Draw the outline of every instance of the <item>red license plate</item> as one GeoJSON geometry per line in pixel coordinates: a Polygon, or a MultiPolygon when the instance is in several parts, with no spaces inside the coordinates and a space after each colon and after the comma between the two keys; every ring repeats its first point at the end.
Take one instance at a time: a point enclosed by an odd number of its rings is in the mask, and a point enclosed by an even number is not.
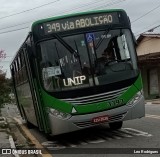
{"type": "Polygon", "coordinates": [[[102,116],[101,116],[93,118],[92,121],[94,123],[101,123],[107,121],[108,121],[108,116],[106,115],[102,116]]]}

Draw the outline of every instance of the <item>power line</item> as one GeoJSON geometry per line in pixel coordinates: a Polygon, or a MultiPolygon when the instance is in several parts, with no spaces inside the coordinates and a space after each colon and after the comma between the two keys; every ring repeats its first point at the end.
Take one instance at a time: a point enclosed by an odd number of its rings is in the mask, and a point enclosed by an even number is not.
{"type": "MultiPolygon", "coordinates": [[[[31,11],[35,9],[37,9],[44,6],[54,3],[58,1],[59,1],[61,0],[56,0],[56,1],[44,4],[37,7],[31,8],[32,9],[25,10],[21,12],[13,14],[3,17],[0,18],[1,19],[6,18],[12,16],[13,16],[26,12],[31,11]]],[[[138,18],[131,22],[133,23],[137,21],[150,13],[155,10],[159,8],[160,6],[159,4],[158,6],[154,8],[138,18]]],[[[96,9],[98,9],[102,7],[105,7],[120,3],[124,1],[125,1],[127,0],[122,0],[120,1],[116,2],[118,1],[108,3],[107,5],[103,5],[103,6],[101,5],[95,8],[96,9]]],[[[29,21],[31,22],[26,22],[19,24],[10,26],[3,28],[0,29],[1,30],[14,27],[26,24],[33,22],[34,21],[29,21]]],[[[74,10],[75,10],[82,8],[86,6],[90,5],[90,2],[84,5],[81,5],[81,6],[74,9],[74,10]]],[[[15,31],[17,30],[12,30],[10,31],[0,32],[0,34],[11,32],[15,31]]],[[[68,9],[70,10],[65,10],[64,12],[60,12],[62,13],[60,14],[68,12],[73,10],[73,9],[68,9]]],[[[91,4],[96,4],[100,2],[102,2],[102,0],[101,1],[97,1],[97,2],[91,4]]],[[[19,30],[24,29],[29,27],[25,27],[25,28],[16,29],[19,30]]],[[[54,15],[54,16],[58,14],[58,13],[54,15]]],[[[37,20],[36,18],[35,20],[37,20]]]]}
{"type": "Polygon", "coordinates": [[[31,22],[26,22],[19,24],[8,26],[9,27],[0,28],[0,30],[2,30],[14,27],[19,26],[26,24],[28,24],[32,22],[30,21],[31,22]]]}
{"type": "Polygon", "coordinates": [[[131,22],[132,23],[133,23],[137,21],[147,15],[154,11],[160,7],[160,5],[157,6],[144,14],[131,22]]]}
{"type": "Polygon", "coordinates": [[[122,2],[126,1],[128,0],[119,0],[121,1],[118,0],[118,2],[114,1],[116,2],[113,2],[110,4],[97,7],[96,9],[101,9],[101,7],[107,7],[111,6],[115,4],[118,4],[122,2]]]}
{"type": "Polygon", "coordinates": [[[148,32],[157,28],[160,27],[160,25],[157,25],[153,27],[149,26],[146,28],[150,28],[145,31],[140,33],[140,31],[135,33],[136,35],[137,33],[136,37],[140,35],[141,34],[146,33],[144,32],[148,32]]]}
{"type": "Polygon", "coordinates": [[[0,60],[0,62],[12,62],[10,61],[4,61],[0,60]]]}
{"type": "MultiPolygon", "coordinates": [[[[21,28],[13,30],[1,32],[0,33],[1,34],[7,33],[15,31],[25,29],[29,27],[23,27],[25,28],[21,28]]],[[[89,3],[81,5],[79,8],[79,6],[74,9],[75,10],[86,7],[87,6],[91,4],[90,1],[89,3]]],[[[13,26],[7,27],[0,29],[1,30],[13,27],[22,25],[27,24],[29,23],[29,22],[24,22],[26,23],[18,24],[13,26]]],[[[115,2],[113,2],[107,3],[106,7],[108,5],[109,6],[113,5],[117,3],[117,4],[119,3],[115,0],[115,2]]],[[[62,12],[61,13],[61,14],[66,13],[70,11],[73,11],[73,9],[69,9],[67,10],[66,10],[62,12]]],[[[98,0],[100,1],[96,1],[94,4],[92,1],[92,5],[95,4],[100,3],[98,2],[102,2],[102,0],[98,0]]],[[[59,13],[55,14],[54,16],[59,15],[59,13]]],[[[48,18],[49,16],[52,16],[54,15],[50,15],[47,17],[45,18],[48,18]]],[[[102,5],[101,5],[98,7],[102,7],[102,5]]],[[[126,0],[122,0],[120,1],[124,1],[126,0]]],[[[31,22],[32,22],[34,21],[30,21],[31,24],[31,22]]]]}
{"type": "Polygon", "coordinates": [[[13,30],[2,32],[0,32],[0,34],[8,33],[20,30],[27,29],[29,27],[23,27],[25,28],[21,28],[13,30]]]}
{"type": "MultiPolygon", "coordinates": [[[[62,12],[61,13],[61,14],[66,13],[70,11],[76,10],[82,8],[87,7],[85,6],[92,5],[96,4],[103,1],[101,0],[100,1],[96,1],[95,3],[92,2],[91,4],[90,2],[86,4],[84,4],[79,7],[79,6],[73,9],[68,9],[62,12]]],[[[0,28],[0,30],[6,29],[14,27],[19,26],[26,24],[28,24],[35,21],[36,19],[37,21],[37,18],[31,21],[26,22],[19,24],[14,25],[2,28],[0,28]]],[[[106,6],[110,6],[116,4],[115,2],[109,2],[111,3],[107,3],[107,5],[104,5],[106,6]]],[[[99,6],[97,6],[99,7],[94,9],[97,9],[101,7],[105,6],[103,5],[104,6],[101,5],[99,6]]],[[[46,18],[53,16],[53,14],[51,15],[46,16],[48,17],[43,17],[46,18]]],[[[54,16],[59,15],[59,13],[55,14],[54,15],[54,16]]],[[[117,2],[117,4],[121,2],[120,0],[120,2],[117,2]]],[[[122,1],[126,1],[127,0],[122,0],[122,1]]]]}
{"type": "MultiPolygon", "coordinates": [[[[76,10],[77,9],[82,8],[88,5],[90,5],[90,2],[84,5],[83,3],[79,8],[79,6],[76,8],[72,9],[68,9],[62,12],[61,13],[61,14],[66,13],[70,11],[76,10]]],[[[36,20],[37,20],[37,18],[31,21],[26,22],[19,24],[10,26],[3,28],[0,29],[1,30],[14,27],[26,24],[33,22],[36,20]]],[[[44,18],[47,18],[53,16],[53,14],[52,15],[48,15],[48,16],[44,18]]],[[[54,15],[54,16],[59,15],[59,13],[55,14],[54,15]]],[[[97,2],[93,3],[92,1],[92,4],[96,4],[97,2]]],[[[102,1],[103,0],[97,1],[99,2],[98,3],[102,1]]]]}
{"type": "MultiPolygon", "coordinates": [[[[61,15],[69,12],[75,10],[83,8],[87,6],[93,5],[103,1],[107,1],[105,0],[100,0],[93,3],[92,1],[90,4],[90,2],[86,4],[86,3],[81,5],[81,6],[76,7],[73,9],[69,9],[62,12],[60,12],[60,14],[59,13],[55,14],[54,15],[54,16],[59,15],[62,14],[61,15]]],[[[109,6],[114,5],[112,1],[113,1],[113,0],[105,5],[107,6],[111,5],[109,6]]],[[[105,4],[100,4],[99,8],[100,7],[103,7],[104,5],[105,4]]],[[[52,15],[47,15],[49,16],[45,18],[47,18],[53,16],[53,13],[52,15]]],[[[94,9],[96,9],[95,7],[94,9]]],[[[115,1],[116,1],[117,0],[115,0],[115,1]]],[[[97,6],[96,5],[96,7],[97,7],[97,6]]],[[[93,8],[92,7],[92,9],[93,9],[93,8]]]]}
{"type": "Polygon", "coordinates": [[[139,35],[144,33],[155,29],[159,27],[160,27],[160,23],[159,25],[160,21],[157,22],[159,23],[155,22],[155,23],[148,26],[142,29],[146,29],[147,30],[143,32],[139,31],[134,34],[138,34],[135,36],[139,36],[139,35]]]}
{"type": "Polygon", "coordinates": [[[19,12],[12,14],[2,17],[0,17],[0,19],[8,18],[9,17],[21,14],[27,12],[37,9],[38,9],[45,6],[49,5],[58,1],[61,1],[59,0],[55,0],[55,1],[44,4],[33,8],[29,9],[19,12]]]}

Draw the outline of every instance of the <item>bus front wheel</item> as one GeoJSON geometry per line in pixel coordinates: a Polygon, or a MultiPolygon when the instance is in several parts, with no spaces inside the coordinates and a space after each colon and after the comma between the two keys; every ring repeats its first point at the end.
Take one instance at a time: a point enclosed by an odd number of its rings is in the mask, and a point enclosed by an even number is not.
{"type": "Polygon", "coordinates": [[[109,125],[110,129],[115,130],[121,129],[122,125],[123,125],[123,121],[121,121],[117,122],[109,123],[109,125]]]}

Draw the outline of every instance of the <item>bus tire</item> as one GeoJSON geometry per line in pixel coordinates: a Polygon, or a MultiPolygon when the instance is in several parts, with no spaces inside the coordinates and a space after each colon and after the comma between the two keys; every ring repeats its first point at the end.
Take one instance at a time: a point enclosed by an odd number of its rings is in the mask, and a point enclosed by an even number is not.
{"type": "Polygon", "coordinates": [[[35,126],[34,125],[28,121],[27,117],[25,113],[25,111],[22,105],[22,110],[24,117],[25,120],[28,128],[31,129],[35,126]]]}
{"type": "Polygon", "coordinates": [[[45,136],[47,140],[53,140],[53,136],[51,134],[47,133],[46,132],[45,136]]]}
{"type": "Polygon", "coordinates": [[[117,122],[109,123],[109,125],[110,129],[115,130],[121,129],[122,125],[123,125],[123,121],[119,121],[117,122]]]}
{"type": "Polygon", "coordinates": [[[27,127],[30,129],[34,128],[35,126],[27,120],[26,121],[27,127]]]}

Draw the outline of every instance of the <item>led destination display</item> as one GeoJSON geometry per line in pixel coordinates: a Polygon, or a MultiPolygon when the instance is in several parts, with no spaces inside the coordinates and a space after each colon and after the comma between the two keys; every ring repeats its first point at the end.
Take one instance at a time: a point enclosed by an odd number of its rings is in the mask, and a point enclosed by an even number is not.
{"type": "Polygon", "coordinates": [[[96,26],[112,24],[116,24],[119,23],[119,20],[117,12],[114,12],[110,13],[104,13],[88,15],[73,17],[66,18],[64,19],[56,20],[44,23],[41,27],[41,29],[44,29],[44,33],[47,34],[59,32],[71,30],[83,28],[96,26]]]}

